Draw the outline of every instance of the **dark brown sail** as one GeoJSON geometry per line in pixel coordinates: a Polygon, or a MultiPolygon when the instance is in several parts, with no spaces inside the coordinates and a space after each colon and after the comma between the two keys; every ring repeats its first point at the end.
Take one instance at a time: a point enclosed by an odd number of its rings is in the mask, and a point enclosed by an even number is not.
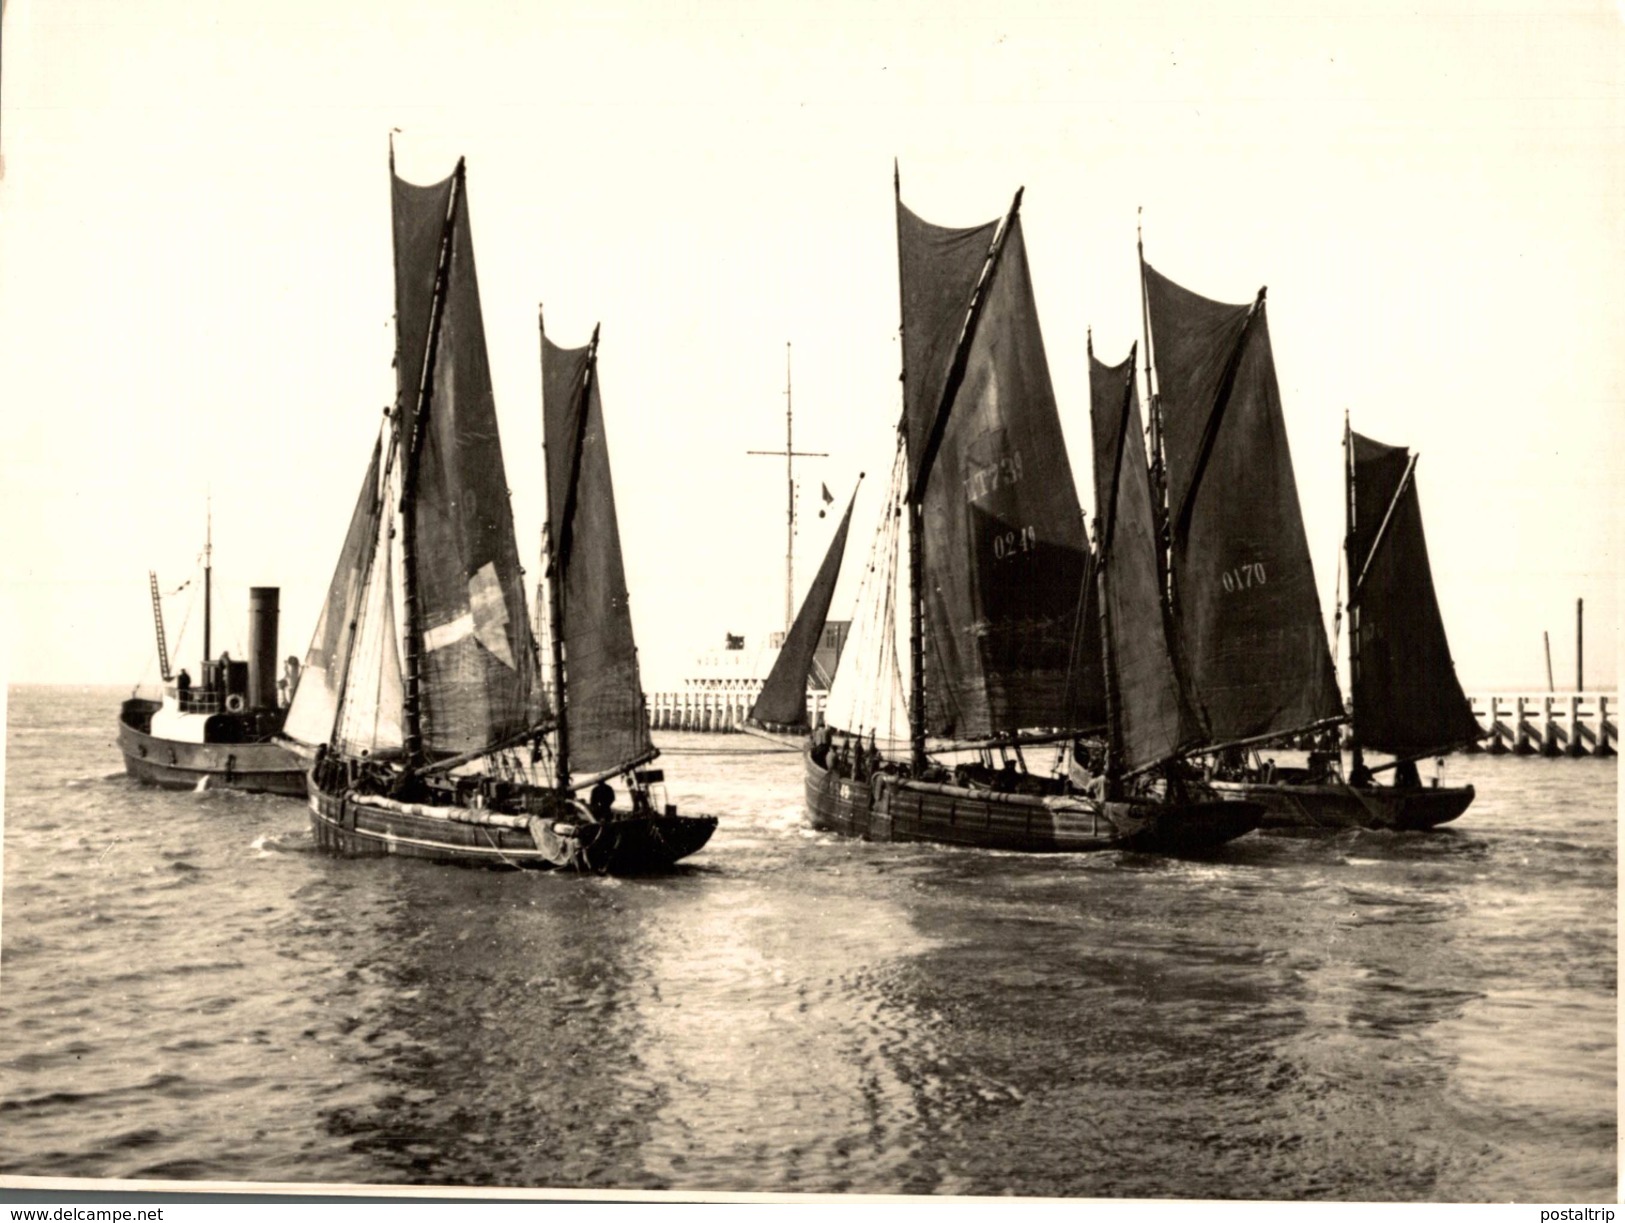
{"type": "Polygon", "coordinates": [[[1351,583],[1349,603],[1356,638],[1352,644],[1354,732],[1360,746],[1407,758],[1439,752],[1479,739],[1483,734],[1455,673],[1433,583],[1411,457],[1405,448],[1386,445],[1353,433],[1353,509],[1348,556],[1351,583]]]}
{"type": "Polygon", "coordinates": [[[821,639],[840,570],[856,495],[855,489],[844,515],[767,679],[747,718],[751,726],[782,733],[800,733],[810,729],[807,714],[807,684],[813,661],[821,639]]]}
{"type": "MultiPolygon", "coordinates": [[[[420,700],[423,753],[430,759],[461,755],[515,739],[538,721],[540,696],[500,444],[482,320],[465,187],[458,189],[449,233],[450,249],[429,391],[405,435],[418,434],[416,461],[408,463],[409,511],[414,516],[417,632],[421,643],[420,700]]],[[[424,366],[417,339],[428,334],[447,203],[446,184],[418,189],[395,179],[395,207],[397,283],[403,391],[424,366]]]]}
{"type": "Polygon", "coordinates": [[[1112,737],[1122,770],[1133,773],[1200,745],[1200,731],[1185,701],[1170,655],[1160,588],[1156,518],[1152,500],[1131,351],[1126,361],[1109,367],[1090,355],[1091,416],[1097,513],[1098,550],[1105,568],[1105,616],[1110,641],[1112,696],[1118,724],[1112,737]]]}
{"type": "Polygon", "coordinates": [[[901,286],[902,334],[906,436],[911,480],[915,477],[944,391],[965,321],[967,307],[987,257],[998,221],[968,228],[949,228],[932,225],[913,214],[899,199],[896,205],[901,286]]]}
{"type": "Polygon", "coordinates": [[[1144,272],[1166,464],[1173,611],[1178,650],[1190,697],[1211,743],[1220,744],[1294,732],[1343,715],[1310,559],[1287,439],[1262,293],[1251,306],[1212,302],[1173,283],[1146,264],[1144,272]]]}
{"type": "MultiPolygon", "coordinates": [[[[1085,574],[1087,539],[1059,420],[1034,300],[1019,214],[1012,214],[992,269],[957,385],[950,380],[939,420],[927,425],[913,415],[918,410],[937,416],[937,349],[926,367],[905,369],[910,435],[940,438],[923,490],[926,728],[942,736],[969,739],[1020,729],[1073,727],[1079,714],[1073,674],[1078,609],[1085,574]]],[[[904,337],[936,327],[940,335],[953,328],[907,314],[910,301],[939,302],[952,295],[946,286],[934,291],[912,283],[925,261],[911,257],[904,231],[904,337]]],[[[960,245],[951,272],[963,320],[969,293],[960,245]]],[[[960,232],[986,238],[990,227],[960,232]]]]}
{"type": "Polygon", "coordinates": [[[576,777],[613,773],[653,755],[636,656],[596,365],[591,346],[573,349],[560,348],[543,335],[543,404],[552,563],[557,566],[569,729],[569,768],[576,777]]]}

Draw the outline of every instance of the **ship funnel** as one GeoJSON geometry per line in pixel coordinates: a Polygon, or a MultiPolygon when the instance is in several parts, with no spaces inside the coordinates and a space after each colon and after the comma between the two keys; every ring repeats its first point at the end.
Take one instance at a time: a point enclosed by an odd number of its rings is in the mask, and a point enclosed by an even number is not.
{"type": "Polygon", "coordinates": [[[250,587],[248,706],[254,710],[275,710],[277,706],[279,587],[250,587]]]}

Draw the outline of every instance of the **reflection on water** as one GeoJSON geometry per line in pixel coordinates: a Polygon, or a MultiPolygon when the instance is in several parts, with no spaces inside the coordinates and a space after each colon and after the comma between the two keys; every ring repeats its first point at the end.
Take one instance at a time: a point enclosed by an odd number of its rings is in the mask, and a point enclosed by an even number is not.
{"type": "Polygon", "coordinates": [[[676,802],[723,818],[710,847],[672,877],[623,881],[337,860],[310,851],[303,807],[280,799],[150,792],[104,774],[115,699],[43,697],[14,693],[8,775],[0,1038],[0,1170],[59,1175],[700,1190],[1477,1200],[1613,1196],[1616,1118],[1613,770],[1600,763],[1473,759],[1453,766],[1481,795],[1462,823],[1441,833],[1247,838],[1213,859],[1191,862],[1121,854],[1040,857],[839,841],[802,828],[800,762],[736,739],[669,735],[666,765],[676,802]]]}

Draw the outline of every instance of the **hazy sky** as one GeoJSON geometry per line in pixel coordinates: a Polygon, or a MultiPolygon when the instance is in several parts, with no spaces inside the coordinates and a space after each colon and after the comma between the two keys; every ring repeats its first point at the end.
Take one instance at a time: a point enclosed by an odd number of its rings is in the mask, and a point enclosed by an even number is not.
{"type": "MultiPolygon", "coordinates": [[[[212,489],[219,649],[242,647],[249,584],[282,587],[282,653],[303,654],[384,406],[393,396],[387,134],[395,127],[401,174],[432,182],[464,155],[485,318],[522,551],[535,556],[542,508],[536,303],[560,343],[581,344],[602,321],[601,378],[637,632],[650,686],[675,685],[692,656],[732,632],[777,628],[783,608],[784,465],[744,453],[783,445],[785,341],[793,341],[798,446],[832,455],[804,465],[798,588],[811,576],[835,520],[815,517],[820,482],[841,496],[867,470],[851,552],[865,552],[899,414],[893,156],[909,206],[936,224],[973,225],[1001,214],[1018,185],[1048,355],[1085,505],[1089,488],[1085,328],[1111,361],[1141,334],[1134,237],[1142,206],[1148,259],[1200,294],[1241,303],[1267,283],[1272,338],[1322,598],[1330,615],[1342,527],[1341,417],[1380,441],[1412,446],[1441,604],[1467,689],[1544,687],[1541,630],[1550,629],[1559,688],[1574,684],[1574,599],[1585,598],[1587,687],[1616,686],[1625,332],[1625,40],[1618,6],[1022,3],[418,3],[8,0],[0,45],[0,401],[5,404],[3,630],[13,681],[133,682],[154,668],[146,570],[172,590],[193,573],[212,489]]],[[[847,615],[857,583],[846,579],[833,614],[847,615]]],[[[200,610],[181,653],[195,664],[200,610]]]]}

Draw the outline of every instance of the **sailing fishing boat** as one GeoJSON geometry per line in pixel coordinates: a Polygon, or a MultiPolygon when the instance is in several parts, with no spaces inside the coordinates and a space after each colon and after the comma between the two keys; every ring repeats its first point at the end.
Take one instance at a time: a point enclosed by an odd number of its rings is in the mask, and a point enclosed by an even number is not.
{"type": "MultiPolygon", "coordinates": [[[[1175,283],[1146,262],[1140,249],[1151,415],[1151,475],[1164,520],[1168,601],[1177,655],[1188,669],[1192,704],[1214,757],[1209,766],[1219,792],[1265,804],[1265,827],[1429,826],[1460,813],[1437,801],[1404,802],[1390,787],[1344,784],[1334,729],[1346,720],[1323,620],[1295,480],[1268,327],[1264,289],[1248,305],[1214,302],[1175,283]],[[1307,768],[1286,768],[1258,756],[1265,744],[1313,743],[1307,768]]],[[[1417,670],[1410,682],[1433,682],[1433,675],[1417,670]]]]}
{"type": "Polygon", "coordinates": [[[1028,768],[1023,750],[1059,745],[1062,759],[1108,727],[1094,570],[1039,330],[1016,195],[1004,220],[958,230],[929,224],[902,205],[896,199],[902,314],[904,412],[887,506],[859,597],[859,611],[830,694],[826,732],[812,738],[805,757],[807,803],[813,827],[878,840],[913,840],[1032,852],[1106,849],[1189,850],[1223,843],[1257,826],[1257,809],[1173,792],[1080,794],[1065,776],[1044,776],[1028,768]],[[907,523],[910,696],[904,699],[895,643],[899,536],[907,523]]]}
{"type": "Polygon", "coordinates": [[[1218,787],[1267,806],[1267,821],[1289,826],[1375,827],[1420,830],[1442,825],[1460,816],[1475,798],[1474,786],[1444,786],[1437,775],[1424,786],[1414,764],[1418,759],[1440,756],[1481,739],[1484,734],[1456,676],[1434,588],[1415,483],[1416,454],[1353,433],[1345,417],[1346,531],[1344,549],[1350,588],[1346,603],[1349,620],[1351,768],[1346,782],[1339,775],[1312,777],[1309,770],[1280,770],[1268,780],[1257,775],[1218,787]],[[1367,749],[1391,754],[1393,761],[1369,768],[1364,758],[1367,749]],[[1377,775],[1392,770],[1392,784],[1380,784],[1377,775]]]}
{"type": "Polygon", "coordinates": [[[396,855],[495,866],[635,871],[663,867],[701,847],[716,823],[655,811],[659,775],[635,770],[654,756],[643,720],[641,747],[588,777],[572,777],[570,767],[618,736],[636,742],[636,730],[602,723],[610,674],[637,684],[636,666],[618,654],[607,672],[572,652],[571,624],[606,612],[593,601],[617,600],[624,619],[625,592],[594,373],[595,354],[581,363],[580,392],[557,406],[547,393],[544,414],[565,422],[567,439],[548,466],[551,554],[555,663],[568,654],[572,674],[556,664],[554,701],[545,690],[528,618],[496,420],[467,209],[464,162],[443,182],[419,187],[396,177],[391,153],[399,394],[372,455],[286,729],[289,736],[318,747],[307,785],[317,844],[350,856],[396,855]],[[609,778],[627,773],[632,809],[616,811],[609,778]],[[397,636],[394,584],[398,558],[401,631],[397,636]],[[594,791],[586,804],[574,796],[589,785],[594,791]]]}
{"type": "Polygon", "coordinates": [[[212,522],[203,551],[203,659],[196,683],[184,668],[172,674],[157,574],[148,573],[163,694],[159,701],[133,695],[120,706],[118,740],[128,775],[143,783],[177,790],[219,785],[238,790],[300,796],[305,792],[305,762],[276,741],[287,706],[277,678],[279,591],[274,587],[250,587],[248,659],[234,660],[224,653],[216,659],[212,652],[212,522]]]}

